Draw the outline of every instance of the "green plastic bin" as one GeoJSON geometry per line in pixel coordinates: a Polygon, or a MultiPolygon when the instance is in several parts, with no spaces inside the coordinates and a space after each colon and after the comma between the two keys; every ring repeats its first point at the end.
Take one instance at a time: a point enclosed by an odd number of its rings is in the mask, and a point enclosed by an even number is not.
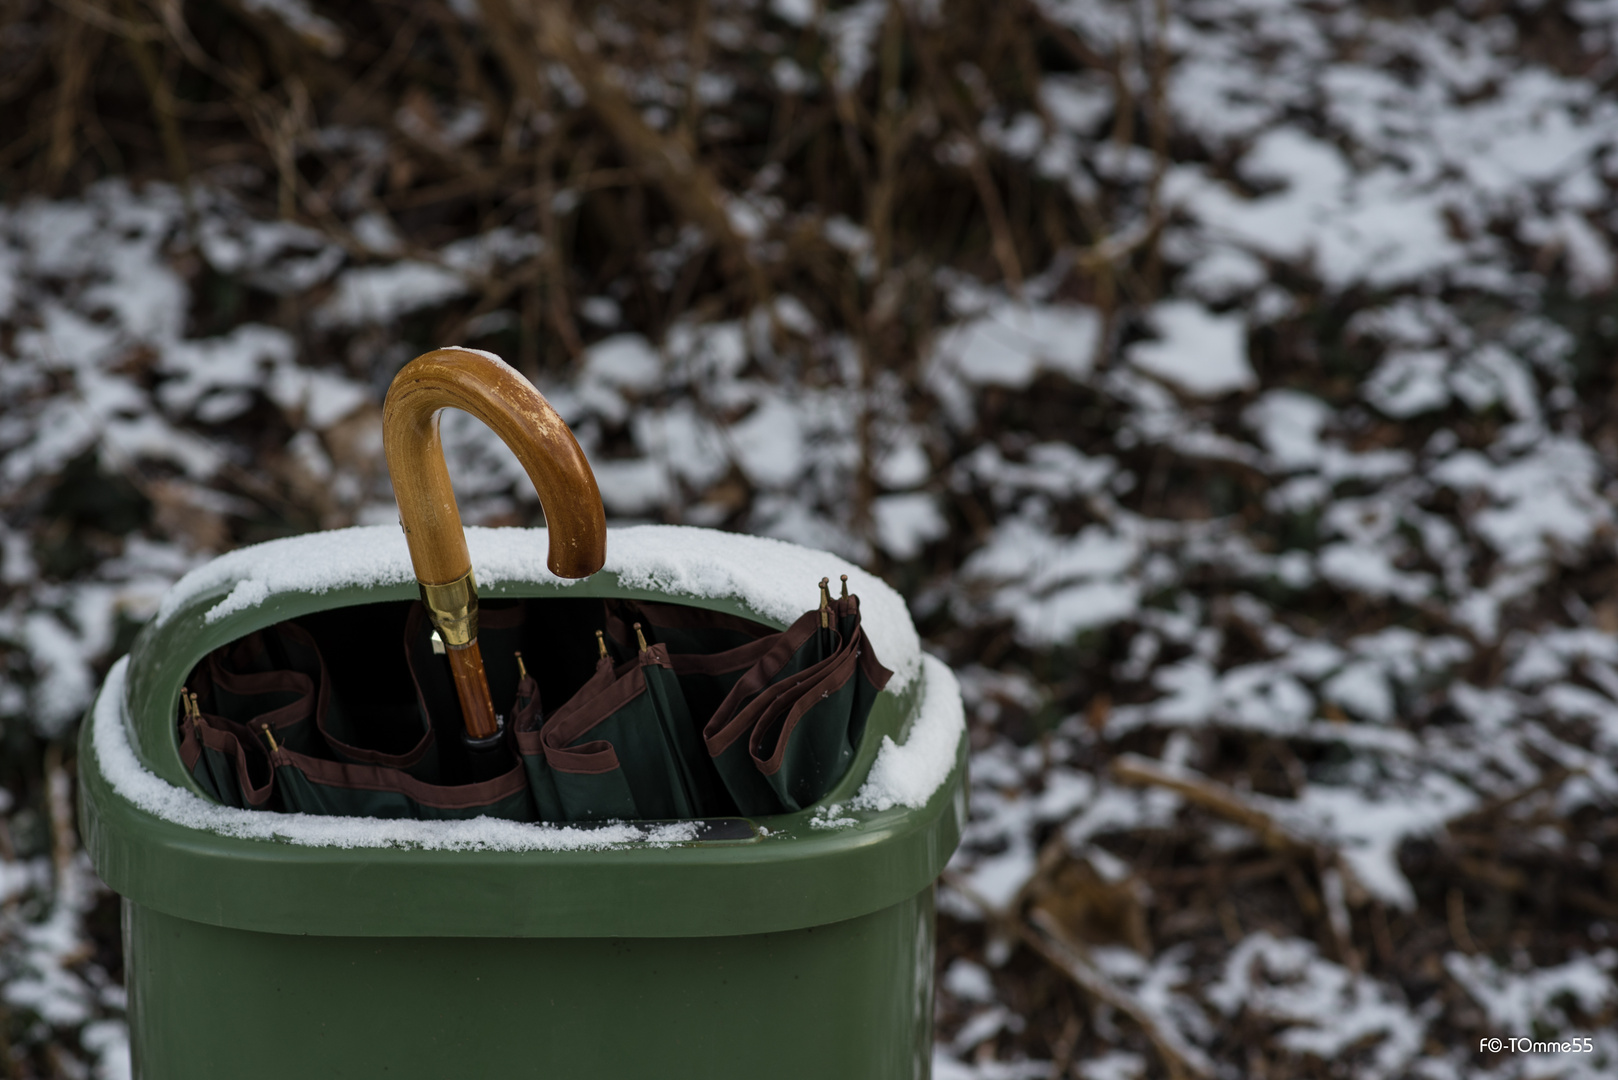
{"type": "MultiPolygon", "coordinates": [[[[939,661],[883,655],[898,671],[873,708],[855,765],[822,804],[796,815],[680,826],[610,825],[595,829],[482,822],[385,822],[239,811],[207,803],[181,765],[176,736],[180,685],[193,665],[213,648],[274,622],[337,606],[413,598],[417,592],[398,530],[372,527],[297,537],[234,552],[187,576],[108,679],[83,729],[79,762],[81,831],[98,873],[121,897],[134,1076],[147,1079],[294,1077],[819,1078],[923,1078],[930,1074],[934,945],[933,884],[956,845],[965,812],[965,735],[956,682],[939,661]],[[858,799],[877,756],[889,797],[858,799]]],[[[782,606],[756,585],[773,569],[806,580],[847,571],[868,596],[886,587],[829,556],[774,541],[665,526],[613,531],[606,569],[583,582],[564,583],[544,571],[544,530],[467,530],[484,597],[622,597],[691,603],[783,626],[782,606]]],[[[867,603],[867,622],[892,641],[915,642],[902,602],[867,603]]]]}

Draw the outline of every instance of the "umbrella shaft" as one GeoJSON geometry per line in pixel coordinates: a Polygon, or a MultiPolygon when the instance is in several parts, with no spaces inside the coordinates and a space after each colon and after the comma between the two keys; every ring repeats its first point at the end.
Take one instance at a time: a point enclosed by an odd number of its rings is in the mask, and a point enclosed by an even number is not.
{"type": "Polygon", "coordinates": [[[478,644],[475,638],[462,647],[451,646],[446,650],[462,710],[466,730],[471,737],[479,739],[496,735],[499,729],[478,644]]]}

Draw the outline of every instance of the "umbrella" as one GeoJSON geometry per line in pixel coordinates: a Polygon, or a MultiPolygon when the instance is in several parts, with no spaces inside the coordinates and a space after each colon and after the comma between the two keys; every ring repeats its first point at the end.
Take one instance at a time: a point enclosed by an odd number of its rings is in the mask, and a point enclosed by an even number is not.
{"type": "Polygon", "coordinates": [[[471,565],[438,439],[436,417],[442,407],[462,407],[487,422],[512,447],[539,491],[550,528],[549,567],[562,576],[583,576],[602,566],[605,549],[604,515],[592,474],[571,433],[533,388],[493,356],[453,349],[425,354],[404,367],[390,388],[384,410],[384,444],[422,601],[364,605],[318,613],[257,632],[211,653],[194,671],[182,701],[181,754],[198,785],[224,803],[251,808],[384,817],[502,817],[524,820],[680,819],[793,812],[818,800],[848,771],[874,698],[889,678],[863,636],[857,596],[833,598],[822,578],[819,604],[783,631],[727,613],[656,601],[549,599],[479,605],[471,565]],[[344,659],[331,671],[321,642],[344,659]]]}
{"type": "MultiPolygon", "coordinates": [[[[461,817],[481,814],[532,820],[541,813],[495,700],[518,707],[514,642],[522,634],[522,606],[480,611],[474,578],[438,435],[438,415],[445,407],[463,408],[488,424],[510,445],[535,485],[550,528],[549,566],[561,577],[584,577],[600,567],[605,553],[604,513],[593,475],[570,431],[537,391],[496,357],[463,349],[442,349],[419,356],[398,373],[384,402],[384,448],[422,598],[403,618],[405,665],[415,690],[415,716],[401,715],[397,667],[373,655],[352,667],[375,672],[374,687],[353,687],[354,671],[344,674],[348,692],[336,695],[323,656],[306,628],[287,622],[215,651],[192,673],[198,691],[185,693],[181,754],[197,783],[222,802],[255,808],[386,817],[461,817]],[[495,645],[487,667],[480,644],[495,645]]],[[[340,639],[350,655],[388,637],[378,629],[401,613],[362,612],[368,605],[328,616],[326,640],[340,639]],[[353,624],[334,634],[332,621],[353,624]]],[[[537,688],[524,702],[538,702],[537,688]]]]}
{"type": "MultiPolygon", "coordinates": [[[[595,675],[535,732],[568,820],[665,819],[722,816],[732,809],[705,751],[666,645],[646,643],[640,623],[634,625],[638,648],[632,659],[616,664],[601,635],[595,675]]],[[[531,734],[525,745],[535,745],[531,734]]]]}
{"type": "Polygon", "coordinates": [[[605,558],[605,515],[594,476],[571,431],[539,393],[511,368],[488,354],[462,349],[439,349],[412,360],[396,375],[383,404],[384,451],[423,600],[447,650],[465,728],[469,757],[496,749],[503,726],[492,702],[478,637],[478,603],[471,562],[438,434],[438,416],[445,407],[462,408],[492,428],[519,458],[538,492],[550,532],[549,567],[558,577],[586,577],[600,568],[605,558]]]}
{"type": "Polygon", "coordinates": [[[741,814],[758,815],[796,811],[819,800],[851,765],[872,703],[892,674],[878,662],[861,630],[858,598],[847,593],[845,577],[842,597],[832,601],[822,580],[820,607],[803,615],[764,648],[756,644],[737,650],[735,662],[752,661],[737,677],[702,729],[706,745],[741,814]]]}
{"type": "Polygon", "coordinates": [[[828,612],[833,637],[825,659],[758,697],[748,708],[757,714],[748,739],[749,758],[776,798],[776,812],[797,811],[817,801],[844,775],[856,755],[871,706],[892,675],[877,659],[864,636],[860,621],[858,598],[846,593],[846,577],[843,595],[822,609],[828,612]]]}
{"type": "MultiPolygon", "coordinates": [[[[185,692],[181,758],[209,794],[230,805],[295,812],[419,818],[494,816],[533,821],[537,816],[521,769],[513,756],[503,771],[478,783],[441,784],[436,731],[420,720],[402,729],[419,737],[402,753],[354,743],[365,732],[338,707],[324,659],[311,633],[293,621],[275,625],[209,654],[191,676],[198,690],[185,692]]],[[[423,714],[433,681],[430,672],[417,683],[423,714]]],[[[421,618],[417,613],[407,623],[407,653],[411,630],[420,630],[421,618]]]]}
{"type": "Polygon", "coordinates": [[[617,643],[623,641],[625,622],[634,619],[650,627],[670,654],[670,664],[731,806],[744,815],[763,815],[798,810],[820,799],[851,765],[872,703],[891,675],[876,658],[861,630],[858,598],[848,593],[845,575],[840,598],[830,598],[827,578],[820,582],[820,603],[782,632],[721,612],[653,602],[609,601],[608,628],[617,643]]]}

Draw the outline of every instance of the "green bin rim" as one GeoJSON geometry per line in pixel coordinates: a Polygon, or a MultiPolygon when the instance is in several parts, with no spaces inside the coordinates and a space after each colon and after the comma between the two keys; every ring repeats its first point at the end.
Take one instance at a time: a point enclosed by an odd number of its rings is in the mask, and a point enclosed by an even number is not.
{"type": "MultiPolygon", "coordinates": [[[[966,735],[961,730],[950,774],[922,807],[850,810],[844,806],[861,787],[886,735],[903,743],[929,683],[955,695],[954,681],[926,675],[926,660],[910,681],[879,694],[855,763],[825,800],[799,813],[757,820],[750,839],[657,845],[633,843],[592,850],[458,850],[412,847],[319,847],[190,827],[151,813],[114,790],[95,751],[93,728],[99,699],[80,731],[80,827],[95,867],[108,886],[136,903],[198,922],[266,932],[348,936],[638,937],[709,936],[797,929],[857,917],[905,900],[934,882],[958,844],[965,813],[966,735]],[[839,824],[828,827],[826,811],[834,806],[839,824]]],[[[178,690],[193,665],[215,647],[276,622],[335,607],[416,598],[414,583],[270,590],[260,600],[208,623],[205,618],[240,582],[227,579],[191,593],[146,626],[132,648],[118,713],[138,759],[156,776],[203,799],[178,757],[178,690]]],[[[617,573],[605,570],[579,583],[508,579],[478,588],[484,598],[617,597],[686,603],[783,626],[739,597],[688,597],[622,584],[617,573]]]]}

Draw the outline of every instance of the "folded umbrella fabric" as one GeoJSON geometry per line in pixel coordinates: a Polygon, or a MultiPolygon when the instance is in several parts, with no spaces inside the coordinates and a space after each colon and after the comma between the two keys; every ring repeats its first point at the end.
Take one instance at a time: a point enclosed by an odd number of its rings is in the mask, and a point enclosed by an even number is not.
{"type": "Polygon", "coordinates": [[[829,657],[759,695],[748,711],[757,712],[748,739],[749,758],[778,800],[779,813],[797,811],[818,801],[846,773],[857,752],[868,716],[876,697],[893,674],[879,663],[862,631],[857,597],[846,595],[830,604],[837,642],[829,657]]]}
{"type": "MultiPolygon", "coordinates": [[[[521,766],[513,754],[506,771],[484,782],[446,784],[438,782],[437,739],[429,723],[414,744],[401,753],[356,745],[336,733],[352,737],[362,726],[349,722],[333,698],[324,659],[309,632],[294,623],[281,623],[213,652],[192,672],[197,698],[187,698],[182,726],[182,759],[204,789],[229,805],[297,812],[395,818],[462,818],[482,815],[536,821],[537,812],[521,766]]],[[[422,686],[435,684],[430,671],[416,686],[423,711],[428,711],[422,686]]],[[[419,622],[407,620],[407,653],[419,622]]]]}
{"type": "Polygon", "coordinates": [[[784,632],[725,654],[702,658],[693,665],[735,671],[736,662],[748,661],[703,726],[704,741],[741,814],[762,815],[795,811],[821,799],[851,765],[872,702],[892,675],[877,660],[861,630],[857,597],[846,595],[834,601],[824,596],[822,608],[806,612],[784,632]]]}
{"type": "MultiPolygon", "coordinates": [[[[616,665],[609,654],[601,656],[594,675],[577,694],[545,721],[538,734],[557,791],[570,821],[621,819],[660,820],[722,815],[730,810],[702,745],[665,645],[642,647],[632,659],[616,665]]],[[[520,730],[519,745],[526,753],[533,740],[520,730]]]]}

